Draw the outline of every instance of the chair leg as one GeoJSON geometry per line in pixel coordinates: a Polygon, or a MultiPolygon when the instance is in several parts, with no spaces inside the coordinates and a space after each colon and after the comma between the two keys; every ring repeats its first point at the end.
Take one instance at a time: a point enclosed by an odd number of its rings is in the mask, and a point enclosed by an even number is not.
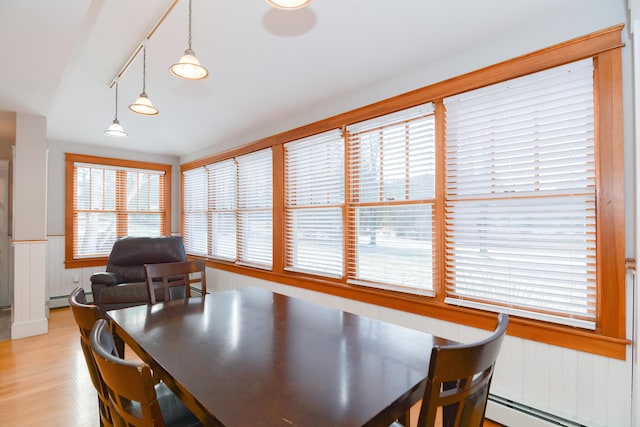
{"type": "Polygon", "coordinates": [[[125,358],[125,345],[124,340],[120,337],[118,335],[114,334],[114,343],[118,352],[118,356],[121,358],[125,358]]]}

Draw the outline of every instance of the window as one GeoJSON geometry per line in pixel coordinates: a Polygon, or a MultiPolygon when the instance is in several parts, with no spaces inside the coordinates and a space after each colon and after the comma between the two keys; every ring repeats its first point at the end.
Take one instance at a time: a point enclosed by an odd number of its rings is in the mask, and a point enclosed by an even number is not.
{"type": "Polygon", "coordinates": [[[183,223],[182,232],[185,248],[188,253],[195,255],[207,255],[209,245],[207,195],[208,195],[207,170],[205,167],[202,167],[183,172],[183,223]]]}
{"type": "Polygon", "coordinates": [[[344,144],[341,132],[335,130],[285,144],[286,190],[285,210],[287,235],[286,240],[286,268],[292,271],[307,272],[321,275],[339,277],[343,277],[343,227],[344,191],[344,144]]]}
{"type": "Polygon", "coordinates": [[[272,182],[272,161],[271,150],[268,149],[238,157],[238,228],[239,250],[238,258],[239,262],[254,266],[270,268],[272,264],[272,235],[273,231],[272,218],[273,187],[272,182]]]}
{"type": "Polygon", "coordinates": [[[433,216],[435,201],[435,125],[433,104],[422,106],[348,126],[347,131],[351,193],[349,212],[349,220],[354,235],[348,245],[349,261],[349,279],[351,283],[429,294],[433,295],[433,216]]]}
{"type": "Polygon", "coordinates": [[[236,207],[237,189],[236,182],[237,168],[235,160],[232,159],[185,171],[183,177],[184,198],[183,203],[183,234],[185,242],[185,248],[189,254],[204,256],[208,255],[222,259],[236,261],[236,207]]]}
{"type": "Polygon", "coordinates": [[[169,234],[169,210],[170,190],[165,187],[165,180],[170,180],[171,166],[141,162],[136,162],[77,155],[66,154],[67,172],[67,213],[66,263],[70,266],[81,262],[82,266],[91,265],[100,259],[100,264],[109,254],[112,246],[116,239],[125,236],[157,236],[169,234]]]}
{"type": "Polygon", "coordinates": [[[237,254],[232,264],[208,247],[211,265],[234,272],[472,326],[494,327],[486,311],[505,311],[512,314],[509,334],[624,360],[627,352],[625,313],[624,141],[622,135],[622,94],[621,27],[617,26],[260,140],[241,148],[182,166],[185,177],[199,168],[208,173],[226,161],[236,164],[236,183],[223,186],[238,191],[234,216],[232,204],[213,208],[211,194],[208,199],[207,244],[215,242],[212,212],[233,216],[236,228],[227,227],[228,241],[237,240],[237,254]],[[245,263],[262,269],[244,268],[245,263]]]}
{"type": "Polygon", "coordinates": [[[498,309],[534,318],[594,329],[596,317],[596,205],[594,126],[593,61],[588,59],[465,93],[445,99],[447,115],[446,164],[447,302],[472,307],[498,309]]]}
{"type": "Polygon", "coordinates": [[[235,262],[260,268],[272,268],[272,197],[272,158],[270,148],[230,159],[211,163],[195,168],[183,171],[183,234],[187,252],[194,255],[208,256],[218,259],[235,262]]]}
{"type": "Polygon", "coordinates": [[[207,166],[207,170],[209,174],[209,193],[210,221],[212,229],[210,234],[212,238],[211,247],[209,253],[213,256],[223,259],[234,260],[237,258],[236,249],[236,241],[237,235],[236,231],[237,169],[236,161],[232,159],[207,166]]]}

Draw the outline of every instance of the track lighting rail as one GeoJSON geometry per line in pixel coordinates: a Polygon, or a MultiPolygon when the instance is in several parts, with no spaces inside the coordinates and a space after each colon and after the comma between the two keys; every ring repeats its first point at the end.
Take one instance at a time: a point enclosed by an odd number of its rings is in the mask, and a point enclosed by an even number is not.
{"type": "Polygon", "coordinates": [[[145,37],[137,46],[126,60],[123,65],[118,72],[108,84],[109,88],[112,88],[116,84],[119,79],[126,71],[130,65],[142,50],[147,40],[149,40],[171,12],[180,0],[172,0],[168,7],[155,23],[145,37]]]}

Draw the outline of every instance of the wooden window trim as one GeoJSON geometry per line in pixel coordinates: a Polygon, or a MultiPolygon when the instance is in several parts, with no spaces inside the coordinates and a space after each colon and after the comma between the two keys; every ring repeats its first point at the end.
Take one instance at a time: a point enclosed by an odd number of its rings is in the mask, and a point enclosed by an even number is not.
{"type": "MultiPolygon", "coordinates": [[[[73,222],[74,174],[74,162],[137,169],[142,169],[162,171],[165,175],[164,182],[164,187],[163,208],[165,212],[165,226],[164,235],[171,235],[171,183],[172,165],[94,156],[69,153],[65,153],[65,268],[82,268],[106,265],[108,257],[102,257],[74,259],[73,252],[73,241],[75,233],[73,222]]],[[[122,201],[118,200],[118,205],[122,205],[122,201]]]]}
{"type": "MultiPolygon", "coordinates": [[[[285,132],[258,140],[244,146],[181,165],[181,171],[204,165],[264,148],[280,146],[284,143],[429,102],[435,102],[437,110],[443,108],[441,101],[446,97],[590,57],[594,58],[595,69],[596,121],[596,142],[598,146],[598,213],[598,329],[594,331],[521,318],[512,318],[509,329],[509,335],[623,360],[630,342],[626,337],[624,191],[624,158],[621,50],[624,45],[621,40],[622,24],[484,68],[285,132]]],[[[452,322],[488,329],[494,326],[494,314],[443,303],[444,267],[441,262],[436,262],[435,285],[438,297],[429,298],[370,288],[348,285],[345,279],[337,280],[290,272],[260,270],[211,259],[206,262],[210,267],[369,303],[452,322]]],[[[444,155],[441,149],[444,138],[441,122],[436,128],[436,158],[439,165],[444,163],[444,155]]],[[[282,212],[274,202],[274,228],[280,236],[284,230],[282,212]]],[[[274,267],[278,257],[281,266],[283,255],[281,245],[274,245],[274,267]]],[[[442,258],[444,239],[440,238],[434,256],[442,258]]],[[[436,217],[441,216],[443,203],[437,203],[436,217]]],[[[351,239],[353,231],[346,227],[345,239],[351,239]]],[[[273,185],[284,185],[280,177],[273,185]]],[[[435,193],[437,202],[444,196],[439,193],[435,193]]],[[[443,116],[436,113],[436,120],[443,120],[443,116]]],[[[436,229],[434,233],[443,234],[443,229],[436,229]]],[[[350,184],[347,179],[347,197],[350,184]]],[[[282,188],[277,190],[278,194],[283,194],[282,188]]]]}

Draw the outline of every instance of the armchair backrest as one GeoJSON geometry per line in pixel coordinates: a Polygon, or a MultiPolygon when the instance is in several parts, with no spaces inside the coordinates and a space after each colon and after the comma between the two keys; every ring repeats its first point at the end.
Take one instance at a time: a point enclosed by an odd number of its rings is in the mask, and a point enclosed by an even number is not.
{"type": "Polygon", "coordinates": [[[182,262],[187,260],[182,236],[166,236],[164,237],[125,237],[117,240],[114,244],[108,260],[107,271],[115,273],[131,282],[145,282],[145,277],[144,264],[151,264],[173,262],[182,262]]]}

